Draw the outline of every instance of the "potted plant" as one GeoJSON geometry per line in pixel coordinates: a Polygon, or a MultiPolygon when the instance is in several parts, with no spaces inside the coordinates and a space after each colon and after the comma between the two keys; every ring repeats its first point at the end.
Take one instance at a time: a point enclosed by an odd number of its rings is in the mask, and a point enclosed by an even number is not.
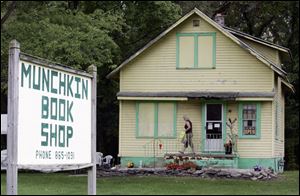
{"type": "Polygon", "coordinates": [[[233,145],[230,139],[228,142],[224,144],[225,150],[225,154],[232,154],[232,147],[233,145]]]}

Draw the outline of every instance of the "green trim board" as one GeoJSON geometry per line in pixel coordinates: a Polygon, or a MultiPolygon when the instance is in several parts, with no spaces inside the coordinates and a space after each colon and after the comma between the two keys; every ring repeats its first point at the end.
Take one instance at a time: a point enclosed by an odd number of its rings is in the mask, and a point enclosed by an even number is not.
{"type": "Polygon", "coordinates": [[[213,66],[212,64],[213,68],[216,68],[216,34],[214,34],[213,37],[213,52],[212,50],[213,56],[213,66]]]}
{"type": "Polygon", "coordinates": [[[204,152],[205,148],[205,142],[206,136],[205,125],[206,119],[205,121],[206,115],[206,108],[205,110],[206,104],[204,103],[205,102],[201,103],[201,125],[202,123],[201,130],[201,139],[200,143],[201,141],[200,149],[201,147],[200,151],[203,152],[204,152]]]}
{"type": "Polygon", "coordinates": [[[159,113],[158,107],[158,103],[154,103],[154,138],[158,138],[158,111],[159,113]]]}
{"type": "Polygon", "coordinates": [[[196,33],[176,33],[176,68],[179,69],[198,69],[196,68],[203,69],[212,69],[216,68],[216,32],[200,32],[196,33]],[[194,62],[193,66],[190,66],[193,68],[187,67],[181,67],[179,63],[180,61],[180,37],[188,37],[186,36],[193,37],[194,37],[194,62]],[[199,46],[198,45],[198,37],[201,36],[212,36],[213,43],[212,50],[212,65],[199,65],[198,59],[199,61],[198,50],[199,46]]]}
{"type": "Polygon", "coordinates": [[[122,157],[120,158],[121,166],[122,167],[127,167],[127,165],[130,161],[131,162],[133,163],[135,168],[142,166],[143,167],[154,167],[155,164],[155,167],[164,167],[168,162],[162,157],[122,157]]]}
{"type": "Polygon", "coordinates": [[[238,135],[240,139],[246,138],[248,139],[252,138],[255,139],[259,139],[261,136],[261,103],[259,102],[240,102],[238,105],[238,135]],[[256,106],[256,134],[254,135],[244,135],[243,132],[243,106],[247,104],[255,104],[256,106]]]}
{"type": "Polygon", "coordinates": [[[275,172],[283,172],[283,170],[284,166],[279,162],[282,162],[283,158],[284,157],[274,157],[272,158],[239,158],[238,161],[238,168],[243,169],[253,169],[256,165],[260,166],[264,168],[270,168],[274,169],[275,172]]]}
{"type": "MultiPolygon", "coordinates": [[[[206,122],[206,105],[209,104],[222,104],[222,134],[223,144],[225,144],[227,135],[227,129],[226,125],[227,119],[227,102],[218,100],[209,100],[201,102],[201,124],[202,122],[201,131],[201,140],[200,151],[203,152],[207,152],[205,151],[206,135],[206,128],[205,130],[206,122]]],[[[210,153],[220,153],[220,151],[215,151],[210,151],[210,153]]],[[[225,148],[224,151],[221,151],[223,153],[225,152],[225,148]]]]}
{"type": "Polygon", "coordinates": [[[180,41],[179,37],[176,33],[176,69],[180,68],[179,67],[179,60],[180,50],[179,52],[180,41]]]}
{"type": "Polygon", "coordinates": [[[136,133],[136,138],[152,138],[159,139],[157,138],[168,139],[172,139],[176,138],[177,128],[177,104],[176,102],[162,101],[138,101],[140,102],[136,102],[136,127],[135,125],[136,133]],[[163,103],[173,103],[173,132],[172,136],[159,136],[158,129],[158,125],[159,121],[158,117],[159,111],[159,105],[163,103]],[[144,136],[140,135],[139,126],[139,122],[140,104],[142,104],[143,103],[152,103],[154,108],[154,125],[153,136],[144,136]]]}
{"type": "MultiPolygon", "coordinates": [[[[232,159],[220,159],[194,160],[189,160],[196,163],[197,165],[205,167],[218,167],[222,168],[224,167],[244,169],[253,169],[256,165],[260,166],[264,168],[270,168],[274,169],[275,172],[282,172],[284,171],[284,167],[283,162],[284,158],[282,157],[264,158],[242,158],[236,157],[232,159]]],[[[154,165],[157,167],[164,167],[166,164],[174,162],[172,159],[166,160],[162,157],[120,157],[121,167],[127,167],[128,162],[132,162],[136,168],[141,166],[144,167],[153,167],[154,165]]]]}
{"type": "MultiPolygon", "coordinates": [[[[129,162],[133,163],[135,168],[140,167],[153,167],[155,164],[155,167],[164,167],[169,163],[174,163],[174,159],[167,159],[167,160],[162,157],[120,157],[121,167],[126,167],[129,162]]],[[[238,166],[238,157],[231,159],[216,159],[196,160],[190,160],[188,161],[193,162],[199,166],[208,167],[216,167],[237,168],[238,166]]]]}
{"type": "Polygon", "coordinates": [[[277,140],[281,139],[279,137],[279,125],[280,121],[278,121],[279,117],[279,110],[278,112],[279,108],[278,110],[279,106],[278,99],[277,97],[274,102],[275,104],[275,139],[277,140]]]}
{"type": "Polygon", "coordinates": [[[200,160],[195,160],[191,162],[195,162],[198,166],[206,167],[210,167],[227,168],[238,168],[238,158],[229,159],[225,159],[213,158],[214,159],[200,160]]]}
{"type": "Polygon", "coordinates": [[[198,35],[196,34],[194,34],[194,68],[198,68],[198,35]]]}

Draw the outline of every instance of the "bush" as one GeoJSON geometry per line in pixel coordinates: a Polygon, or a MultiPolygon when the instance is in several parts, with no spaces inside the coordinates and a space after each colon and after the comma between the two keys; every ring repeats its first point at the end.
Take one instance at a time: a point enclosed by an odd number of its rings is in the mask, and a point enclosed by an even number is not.
{"type": "Polygon", "coordinates": [[[192,162],[186,162],[182,164],[181,165],[177,163],[170,163],[166,165],[166,168],[169,170],[182,170],[195,169],[195,170],[199,168],[200,167],[196,164],[192,162]]]}
{"type": "Polygon", "coordinates": [[[176,163],[170,163],[166,165],[166,168],[169,170],[181,170],[184,168],[182,166],[176,163]]]}

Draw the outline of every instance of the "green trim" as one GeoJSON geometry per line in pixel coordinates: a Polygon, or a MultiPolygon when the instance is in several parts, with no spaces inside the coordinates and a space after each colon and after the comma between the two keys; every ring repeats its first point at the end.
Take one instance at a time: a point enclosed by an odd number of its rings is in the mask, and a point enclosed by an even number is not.
{"type": "Polygon", "coordinates": [[[180,43],[179,35],[176,34],[176,69],[180,68],[179,67],[179,57],[180,53],[179,49],[180,43]]]}
{"type": "Polygon", "coordinates": [[[176,132],[177,134],[177,104],[176,102],[166,101],[139,101],[141,102],[136,102],[136,127],[135,125],[136,133],[136,138],[146,138],[163,139],[175,139],[177,135],[176,132]],[[159,105],[161,103],[166,103],[170,102],[174,104],[173,111],[173,135],[171,136],[159,136],[158,131],[158,123],[159,105]],[[152,103],[154,108],[154,125],[153,136],[140,136],[139,131],[139,104],[141,104],[142,103],[152,103]]]}
{"type": "Polygon", "coordinates": [[[198,33],[176,33],[176,69],[215,69],[216,67],[216,32],[202,32],[198,33]],[[189,37],[187,36],[194,37],[194,62],[193,67],[184,67],[180,68],[179,60],[180,52],[180,37],[189,37]],[[212,36],[213,41],[212,54],[212,65],[206,66],[208,65],[199,65],[199,61],[198,50],[199,49],[198,44],[198,37],[201,36],[212,36]]]}
{"type": "Polygon", "coordinates": [[[158,103],[156,103],[158,102],[154,103],[154,138],[157,139],[158,137],[158,111],[159,113],[158,103]]]}
{"type": "MultiPolygon", "coordinates": [[[[252,169],[257,165],[258,165],[264,168],[268,168],[271,167],[276,172],[283,172],[283,165],[280,165],[280,163],[283,159],[283,157],[265,158],[240,158],[236,157],[232,159],[219,159],[197,160],[191,160],[191,161],[196,163],[197,165],[207,167],[227,167],[231,168],[248,169],[252,169]]],[[[166,160],[162,157],[120,157],[121,165],[121,167],[127,167],[127,163],[129,162],[133,162],[134,163],[134,167],[137,168],[140,166],[140,161],[142,161],[142,167],[153,167],[154,165],[157,167],[163,167],[168,163],[172,163],[173,161],[172,159],[168,160],[166,160]]]]}
{"type": "Polygon", "coordinates": [[[283,170],[283,166],[280,166],[279,162],[284,158],[282,157],[276,157],[272,158],[239,158],[238,161],[238,168],[243,169],[251,169],[258,165],[264,168],[268,168],[271,167],[276,172],[282,172],[283,170]]]}
{"type": "Polygon", "coordinates": [[[199,36],[212,36],[216,34],[216,32],[201,32],[196,34],[199,36]]]}
{"type": "MultiPolygon", "coordinates": [[[[201,152],[207,152],[205,151],[206,135],[206,128],[205,130],[206,122],[206,105],[209,104],[222,104],[223,113],[222,114],[222,133],[223,145],[226,141],[227,131],[226,127],[227,115],[227,102],[220,100],[207,100],[202,102],[201,115],[202,128],[201,133],[201,152]]],[[[225,148],[224,151],[210,151],[210,153],[223,153],[225,152],[225,148]]]]}
{"type": "Polygon", "coordinates": [[[198,37],[195,33],[194,38],[194,68],[198,68],[198,37]]]}
{"type": "Polygon", "coordinates": [[[191,161],[194,162],[199,166],[206,167],[212,167],[217,168],[215,167],[222,168],[238,168],[238,158],[228,159],[219,159],[213,158],[215,159],[199,160],[191,161]]]}
{"type": "MultiPolygon", "coordinates": [[[[225,103],[227,102],[223,103],[223,117],[222,121],[223,127],[222,134],[223,142],[223,146],[226,142],[227,134],[227,128],[226,124],[227,120],[227,103],[225,103]]],[[[225,149],[224,150],[225,152],[225,149]]]]}
{"type": "Polygon", "coordinates": [[[194,36],[198,34],[196,33],[176,33],[176,36],[180,36],[178,37],[183,36],[194,36]]]}
{"type": "Polygon", "coordinates": [[[166,165],[167,161],[162,157],[120,157],[121,167],[127,167],[128,162],[130,162],[134,163],[134,167],[137,168],[140,166],[140,161],[142,161],[142,167],[154,167],[154,164],[157,167],[164,167],[166,165]]]}
{"type": "MultiPolygon", "coordinates": [[[[121,165],[121,167],[127,167],[128,162],[132,162],[134,164],[134,168],[138,168],[140,165],[140,163],[142,163],[142,167],[154,167],[154,163],[156,168],[157,167],[165,167],[167,163],[172,163],[175,161],[171,159],[167,160],[166,160],[162,157],[120,157],[121,165]]],[[[217,159],[197,160],[188,160],[195,163],[200,166],[207,167],[211,167],[211,166],[215,167],[219,167],[236,168],[238,167],[238,157],[231,159],[217,159]]]]}
{"type": "Polygon", "coordinates": [[[215,70],[216,66],[216,33],[215,33],[211,36],[213,36],[213,52],[212,50],[213,58],[213,65],[212,65],[215,70]]]}
{"type": "Polygon", "coordinates": [[[257,129],[256,134],[257,132],[257,137],[259,137],[260,139],[261,135],[261,103],[257,103],[257,121],[255,122],[257,122],[256,126],[257,124],[257,129]]]}
{"type": "Polygon", "coordinates": [[[238,114],[238,132],[239,138],[243,139],[244,138],[249,139],[253,138],[254,139],[259,139],[261,136],[261,103],[259,102],[241,102],[239,103],[238,114]],[[254,135],[243,135],[243,106],[246,104],[256,104],[256,134],[254,135]]]}
{"type": "Polygon", "coordinates": [[[278,97],[274,102],[275,102],[275,139],[278,140],[279,140],[279,128],[278,123],[279,125],[278,118],[278,114],[279,116],[278,110],[279,104],[278,103],[278,99],[277,101],[278,97]]]}
{"type": "Polygon", "coordinates": [[[140,103],[136,102],[136,138],[140,137],[139,136],[139,128],[138,130],[139,124],[139,118],[138,120],[139,112],[139,104],[140,103]]]}
{"type": "Polygon", "coordinates": [[[173,133],[173,137],[176,138],[177,138],[177,104],[178,103],[174,102],[174,106],[173,119],[173,124],[174,122],[173,126],[174,128],[173,133]]]}
{"type": "Polygon", "coordinates": [[[202,124],[201,129],[201,147],[200,151],[203,152],[205,151],[205,147],[206,135],[205,124],[206,118],[205,120],[206,116],[206,111],[205,106],[206,108],[206,103],[204,102],[202,103],[201,104],[201,120],[202,124]]]}

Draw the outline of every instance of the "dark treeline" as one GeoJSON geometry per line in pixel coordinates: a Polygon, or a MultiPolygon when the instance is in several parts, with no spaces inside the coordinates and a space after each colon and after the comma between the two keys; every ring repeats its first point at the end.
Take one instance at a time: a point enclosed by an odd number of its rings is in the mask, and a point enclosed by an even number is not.
{"type": "MultiPolygon", "coordinates": [[[[97,139],[98,143],[97,150],[117,157],[118,149],[118,102],[115,96],[118,90],[118,81],[105,79],[105,76],[125,59],[132,54],[189,11],[196,7],[212,18],[216,13],[222,13],[226,15],[225,22],[227,26],[286,47],[291,49],[294,61],[284,67],[288,74],[289,79],[296,89],[296,94],[288,94],[286,99],[285,150],[286,165],[287,169],[297,169],[299,165],[299,78],[298,74],[299,70],[299,1],[293,1],[168,1],[162,2],[152,1],[16,1],[1,1],[1,113],[7,113],[7,83],[8,45],[11,39],[17,39],[21,44],[21,51],[45,58],[81,69],[85,69],[92,64],[98,66],[98,93],[97,97],[98,129],[97,139]]],[[[1,149],[3,143],[1,138],[1,149]]]]}

